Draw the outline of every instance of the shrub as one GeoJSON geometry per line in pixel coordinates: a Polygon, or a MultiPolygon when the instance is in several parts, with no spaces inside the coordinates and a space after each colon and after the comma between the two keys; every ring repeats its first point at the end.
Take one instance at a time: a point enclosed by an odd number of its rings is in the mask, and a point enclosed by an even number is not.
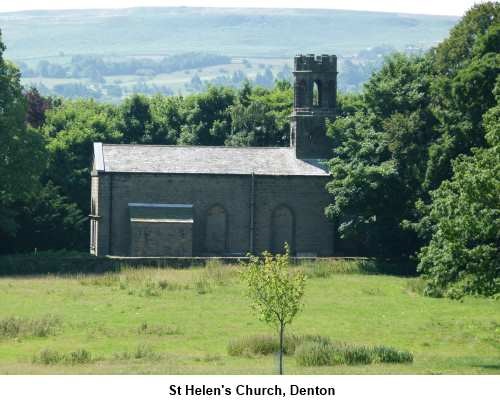
{"type": "Polygon", "coordinates": [[[0,320],[0,335],[4,337],[16,337],[20,334],[21,326],[21,319],[12,317],[0,320]]]}
{"type": "Polygon", "coordinates": [[[310,367],[311,366],[321,366],[328,365],[332,364],[333,360],[333,352],[330,344],[322,342],[317,342],[311,341],[303,344],[298,347],[295,354],[297,363],[302,366],[310,367]]]}
{"type": "MultiPolygon", "coordinates": [[[[232,356],[266,355],[267,355],[279,352],[279,341],[278,337],[267,335],[254,335],[232,340],[228,345],[228,354],[232,356]]],[[[330,342],[329,338],[315,335],[293,335],[284,337],[284,355],[294,355],[296,347],[306,342],[316,342],[325,344],[330,342]]]]}
{"type": "Polygon", "coordinates": [[[147,344],[141,343],[136,347],[134,351],[131,352],[127,351],[115,353],[113,356],[115,359],[124,360],[137,359],[158,360],[162,358],[161,353],[155,351],[147,344]]]}
{"type": "Polygon", "coordinates": [[[349,345],[338,343],[333,343],[326,341],[307,341],[296,348],[296,360],[298,365],[307,367],[316,366],[350,365],[380,363],[404,363],[413,361],[413,356],[410,352],[404,351],[399,351],[393,348],[384,346],[377,346],[373,347],[349,345]]]}
{"type": "Polygon", "coordinates": [[[84,349],[78,349],[78,350],[67,353],[64,357],[65,362],[71,364],[71,365],[80,364],[84,364],[89,363],[92,361],[92,357],[90,352],[84,349]]]}
{"type": "Polygon", "coordinates": [[[90,363],[92,360],[92,356],[90,352],[85,349],[79,349],[64,354],[52,349],[45,348],[41,350],[38,354],[33,357],[32,362],[45,365],[51,365],[56,364],[63,363],[71,365],[82,364],[90,363]]]}
{"type": "Polygon", "coordinates": [[[139,344],[135,350],[132,356],[136,359],[151,359],[160,358],[159,353],[153,351],[153,350],[150,345],[144,344],[139,344]]]}
{"type": "Polygon", "coordinates": [[[10,338],[34,336],[35,337],[45,337],[56,334],[57,328],[61,323],[60,319],[52,315],[48,315],[38,319],[29,319],[17,317],[11,317],[0,320],[0,336],[10,338]]]}
{"type": "Polygon", "coordinates": [[[360,364],[368,364],[372,363],[373,359],[373,352],[370,348],[363,346],[342,346],[333,349],[341,360],[341,364],[353,365],[360,364]]]}
{"type": "MultiPolygon", "coordinates": [[[[279,352],[279,340],[277,337],[266,335],[256,335],[254,336],[249,336],[233,340],[228,344],[228,354],[232,356],[266,355],[279,352]]],[[[293,354],[295,347],[295,343],[293,339],[285,337],[284,350],[284,354],[293,354]]]]}
{"type": "Polygon", "coordinates": [[[33,357],[33,363],[37,363],[47,365],[55,364],[59,363],[63,360],[64,356],[60,353],[57,351],[49,349],[42,349],[38,354],[33,357]]]}
{"type": "Polygon", "coordinates": [[[405,351],[400,351],[396,349],[390,347],[382,346],[377,346],[373,348],[374,358],[374,362],[393,363],[399,363],[412,362],[413,360],[413,356],[411,352],[405,351]]]}

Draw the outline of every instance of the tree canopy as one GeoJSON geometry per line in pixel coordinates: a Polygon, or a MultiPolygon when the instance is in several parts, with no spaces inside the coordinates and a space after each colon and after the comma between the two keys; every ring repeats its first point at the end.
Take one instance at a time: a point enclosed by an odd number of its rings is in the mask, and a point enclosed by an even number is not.
{"type": "Polygon", "coordinates": [[[0,164],[0,234],[13,236],[18,228],[16,220],[19,204],[36,186],[39,173],[43,164],[43,146],[42,139],[36,131],[28,127],[26,123],[26,102],[22,92],[22,87],[20,83],[20,74],[17,68],[3,58],[4,48],[0,31],[0,164]]]}

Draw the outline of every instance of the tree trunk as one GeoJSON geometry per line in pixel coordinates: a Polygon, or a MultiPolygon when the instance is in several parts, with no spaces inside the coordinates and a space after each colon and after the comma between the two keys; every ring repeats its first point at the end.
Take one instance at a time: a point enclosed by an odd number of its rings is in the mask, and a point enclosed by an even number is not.
{"type": "Polygon", "coordinates": [[[283,367],[284,343],[284,324],[282,323],[280,323],[280,343],[279,362],[279,374],[282,375],[283,375],[283,367]]]}

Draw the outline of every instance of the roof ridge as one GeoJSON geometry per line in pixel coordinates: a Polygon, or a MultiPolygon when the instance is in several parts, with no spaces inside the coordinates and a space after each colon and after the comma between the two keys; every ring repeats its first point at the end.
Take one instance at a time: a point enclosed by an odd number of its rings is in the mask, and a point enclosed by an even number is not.
{"type": "Polygon", "coordinates": [[[120,144],[106,143],[102,143],[103,146],[138,147],[153,147],[176,148],[202,148],[225,149],[292,149],[292,146],[239,146],[217,145],[171,145],[149,144],[120,144]]]}

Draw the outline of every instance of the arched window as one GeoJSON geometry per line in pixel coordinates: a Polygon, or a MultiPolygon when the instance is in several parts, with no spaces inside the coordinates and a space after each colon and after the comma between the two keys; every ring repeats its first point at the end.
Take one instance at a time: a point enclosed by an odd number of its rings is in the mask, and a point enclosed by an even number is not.
{"type": "Polygon", "coordinates": [[[215,205],[208,209],[206,217],[205,242],[205,252],[211,254],[222,254],[226,251],[227,229],[227,217],[225,209],[220,205],[215,205]]]}
{"type": "Polygon", "coordinates": [[[321,105],[321,100],[322,94],[321,83],[319,80],[315,80],[313,84],[313,106],[318,107],[322,106],[321,105]]]}
{"type": "Polygon", "coordinates": [[[291,252],[294,252],[295,232],[295,222],[293,213],[289,207],[282,205],[276,208],[273,213],[271,223],[272,235],[271,248],[274,253],[280,253],[284,252],[285,241],[290,247],[291,252]]]}

